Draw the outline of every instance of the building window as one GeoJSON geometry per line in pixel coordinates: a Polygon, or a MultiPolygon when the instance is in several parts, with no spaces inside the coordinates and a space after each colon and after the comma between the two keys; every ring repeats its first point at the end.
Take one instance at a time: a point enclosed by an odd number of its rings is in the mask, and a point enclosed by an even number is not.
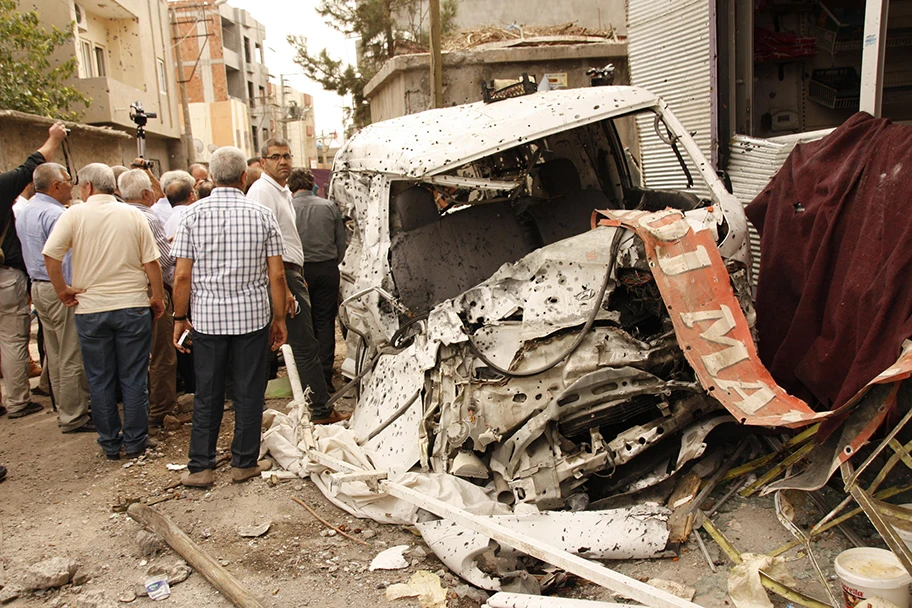
{"type": "Polygon", "coordinates": [[[245,60],[248,64],[253,62],[252,61],[250,44],[250,40],[248,37],[244,37],[244,50],[245,60]]]}
{"type": "Polygon", "coordinates": [[[248,80],[247,84],[248,96],[248,100],[250,107],[256,107],[256,99],[254,93],[254,86],[252,82],[248,80]]]}
{"type": "Polygon", "coordinates": [[[267,105],[266,95],[266,91],[264,87],[258,87],[258,90],[259,94],[258,99],[260,99],[263,106],[267,105]]]}
{"type": "Polygon", "coordinates": [[[106,68],[105,49],[101,46],[95,44],[94,50],[96,73],[97,77],[106,77],[106,68]]]}
{"type": "Polygon", "coordinates": [[[159,85],[159,89],[161,93],[167,95],[168,91],[166,74],[164,61],[161,59],[157,59],[158,75],[159,85]]]}
{"type": "Polygon", "coordinates": [[[259,148],[259,143],[257,135],[257,128],[254,126],[251,127],[252,139],[252,145],[255,155],[259,148]]]}
{"type": "Polygon", "coordinates": [[[84,78],[90,78],[94,77],[92,50],[91,43],[87,41],[81,41],[81,63],[83,75],[84,78]]]}

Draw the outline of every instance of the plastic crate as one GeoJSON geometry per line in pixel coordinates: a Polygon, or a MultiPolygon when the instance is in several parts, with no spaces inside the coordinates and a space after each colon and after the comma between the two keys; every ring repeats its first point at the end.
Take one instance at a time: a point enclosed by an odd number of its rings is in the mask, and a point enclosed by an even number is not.
{"type": "Polygon", "coordinates": [[[813,70],[808,92],[808,98],[831,109],[849,109],[858,107],[860,96],[860,80],[854,68],[848,67],[843,68],[817,69],[813,70]]]}
{"type": "Polygon", "coordinates": [[[864,9],[838,10],[830,10],[820,1],[814,12],[814,22],[810,29],[816,41],[817,48],[833,53],[841,51],[860,50],[862,46],[864,27],[864,9]]]}
{"type": "MultiPolygon", "coordinates": [[[[808,93],[808,98],[831,109],[858,109],[860,100],[860,80],[855,70],[850,67],[828,69],[818,69],[813,71],[808,93]]],[[[912,103],[912,71],[898,71],[884,74],[882,102],[886,105],[892,105],[912,103]]]]}

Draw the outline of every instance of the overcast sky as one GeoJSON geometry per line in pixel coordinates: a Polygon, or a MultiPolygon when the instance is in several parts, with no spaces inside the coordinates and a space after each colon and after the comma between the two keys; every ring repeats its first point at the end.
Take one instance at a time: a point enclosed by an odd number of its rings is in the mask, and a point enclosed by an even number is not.
{"type": "Polygon", "coordinates": [[[315,104],[316,133],[337,131],[341,138],[343,116],[342,107],[349,105],[349,100],[327,91],[323,91],[321,85],[300,75],[301,69],[293,60],[295,55],[294,48],[285,41],[288,34],[305,36],[308,40],[308,49],[313,55],[326,47],[335,59],[342,59],[353,64],[355,60],[355,42],[329,26],[314,10],[320,0],[229,0],[227,4],[248,11],[254,19],[264,25],[266,32],[266,64],[277,85],[281,74],[285,74],[285,81],[295,89],[313,96],[315,104]]]}

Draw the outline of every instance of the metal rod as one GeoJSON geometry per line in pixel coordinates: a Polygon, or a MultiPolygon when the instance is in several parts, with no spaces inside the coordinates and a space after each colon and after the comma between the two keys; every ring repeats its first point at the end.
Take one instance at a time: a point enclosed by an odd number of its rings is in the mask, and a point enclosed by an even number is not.
{"type": "Polygon", "coordinates": [[[698,545],[704,557],[712,572],[716,574],[717,569],[712,558],[709,553],[704,541],[703,540],[699,530],[694,530],[694,535],[696,539],[698,545]]]}
{"type": "MultiPolygon", "coordinates": [[[[864,511],[859,507],[835,519],[828,521],[821,520],[811,531],[809,535],[813,538],[854,517],[864,511]]],[[[892,497],[907,491],[912,490],[912,484],[907,485],[892,487],[875,494],[875,498],[884,499],[892,497]]],[[[792,540],[769,554],[771,556],[778,556],[799,545],[799,542],[792,540]]],[[[840,510],[842,508],[838,506],[826,517],[829,517],[840,510]]],[[[850,495],[841,504],[846,504],[852,500],[850,495]]]]}

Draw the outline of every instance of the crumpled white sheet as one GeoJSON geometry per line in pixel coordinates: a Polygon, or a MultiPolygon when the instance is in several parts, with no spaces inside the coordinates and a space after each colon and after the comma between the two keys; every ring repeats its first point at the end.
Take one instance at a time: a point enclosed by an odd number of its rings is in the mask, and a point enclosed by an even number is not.
{"type": "Polygon", "coordinates": [[[728,588],[729,594],[736,608],[774,608],[762,584],[760,574],[761,570],[770,577],[787,586],[794,588],[797,584],[794,578],[790,575],[783,557],[773,557],[761,554],[741,553],[743,563],[735,566],[731,569],[728,581],[728,588]]]}
{"type": "MultiPolygon", "coordinates": [[[[261,454],[271,456],[279,465],[301,477],[309,477],[325,496],[335,505],[356,517],[372,519],[380,523],[397,524],[415,524],[418,520],[418,506],[386,494],[371,491],[365,482],[350,482],[343,484],[339,492],[334,494],[331,490],[330,471],[306,457],[303,430],[300,424],[300,405],[294,404],[287,414],[271,409],[264,412],[264,424],[268,425],[261,442],[261,454]]],[[[394,477],[390,480],[477,515],[506,515],[511,513],[508,507],[500,503],[484,489],[452,475],[433,473],[407,472],[394,477]]],[[[366,470],[375,470],[368,455],[362,447],[357,445],[354,433],[340,425],[317,425],[313,431],[318,451],[366,470]]]]}

